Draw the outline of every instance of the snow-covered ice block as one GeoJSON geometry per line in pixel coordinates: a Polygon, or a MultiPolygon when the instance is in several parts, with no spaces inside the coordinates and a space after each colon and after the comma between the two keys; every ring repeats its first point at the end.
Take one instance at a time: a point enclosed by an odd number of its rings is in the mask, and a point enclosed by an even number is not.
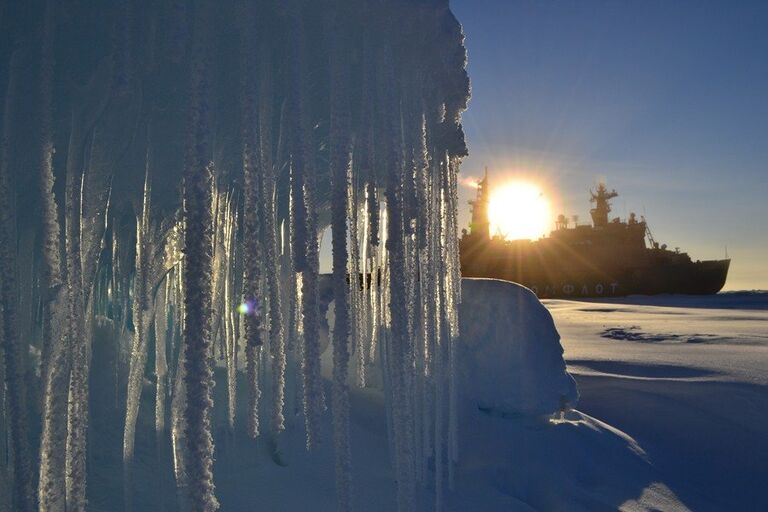
{"type": "Polygon", "coordinates": [[[575,381],[567,372],[559,336],[551,315],[531,290],[520,285],[500,280],[463,278],[462,283],[462,303],[460,309],[460,338],[457,370],[462,398],[482,409],[504,414],[533,416],[550,415],[566,407],[574,406],[578,397],[575,381]]]}

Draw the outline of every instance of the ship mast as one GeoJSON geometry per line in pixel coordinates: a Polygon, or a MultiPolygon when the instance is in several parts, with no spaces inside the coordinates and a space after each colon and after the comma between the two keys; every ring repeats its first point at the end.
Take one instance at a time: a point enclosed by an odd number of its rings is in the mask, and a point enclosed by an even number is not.
{"type": "Polygon", "coordinates": [[[477,186],[476,199],[468,202],[471,206],[471,211],[472,215],[470,227],[470,234],[479,236],[484,239],[490,238],[490,224],[488,216],[489,191],[488,186],[488,170],[486,166],[484,177],[477,182],[477,186]]]}
{"type": "Polygon", "coordinates": [[[600,183],[595,193],[590,190],[590,202],[595,203],[595,207],[589,211],[590,213],[595,227],[605,227],[608,223],[608,215],[611,210],[609,200],[618,196],[618,193],[614,190],[608,192],[604,184],[600,183]]]}

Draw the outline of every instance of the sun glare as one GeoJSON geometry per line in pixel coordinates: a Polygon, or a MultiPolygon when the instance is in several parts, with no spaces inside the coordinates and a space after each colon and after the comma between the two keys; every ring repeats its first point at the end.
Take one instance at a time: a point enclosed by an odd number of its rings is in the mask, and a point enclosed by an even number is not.
{"type": "Polygon", "coordinates": [[[548,233],[551,227],[551,213],[549,201],[545,198],[540,188],[534,184],[522,182],[512,182],[497,188],[490,196],[488,211],[491,232],[492,236],[500,235],[508,240],[529,239],[537,239],[548,233]]]}

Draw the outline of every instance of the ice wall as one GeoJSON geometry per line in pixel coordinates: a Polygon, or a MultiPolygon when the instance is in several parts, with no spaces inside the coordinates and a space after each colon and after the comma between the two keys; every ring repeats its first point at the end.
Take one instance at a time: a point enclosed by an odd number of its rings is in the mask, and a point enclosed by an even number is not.
{"type": "Polygon", "coordinates": [[[123,417],[122,450],[124,508],[131,511],[136,487],[131,477],[147,399],[154,402],[152,421],[159,453],[171,452],[175,484],[184,508],[216,511],[214,460],[218,441],[209,419],[223,406],[230,438],[244,428],[251,438],[265,438],[275,461],[279,460],[281,431],[301,423],[309,450],[329,441],[335,447],[338,510],[349,510],[354,487],[349,444],[350,386],[365,386],[368,367],[381,367],[399,510],[414,510],[417,488],[434,488],[434,506],[440,510],[444,487],[451,487],[458,455],[456,353],[461,292],[458,261],[456,176],[466,148],[460,119],[470,97],[463,33],[446,0],[145,1],[77,2],[2,2],[0,22],[0,83],[6,87],[2,115],[0,203],[4,374],[3,426],[15,442],[8,479],[16,510],[85,510],[88,505],[89,423],[106,411],[89,409],[94,348],[94,320],[113,326],[115,391],[110,413],[123,417]],[[331,335],[334,382],[328,394],[320,375],[323,298],[318,287],[318,234],[329,225],[333,236],[333,295],[339,320],[331,335]],[[214,368],[225,367],[226,400],[213,403],[214,368]],[[42,423],[42,435],[26,447],[25,416],[42,423]],[[40,364],[25,359],[30,344],[41,354],[40,364]],[[238,396],[246,395],[245,416],[238,414],[238,396]],[[323,417],[332,415],[332,432],[323,432],[323,417]],[[154,380],[151,394],[144,391],[147,378],[154,380]]]}

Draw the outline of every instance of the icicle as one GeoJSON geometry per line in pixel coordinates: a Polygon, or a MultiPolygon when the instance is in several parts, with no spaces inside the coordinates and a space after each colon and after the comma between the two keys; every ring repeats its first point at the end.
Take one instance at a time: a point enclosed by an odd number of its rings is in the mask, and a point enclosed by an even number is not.
{"type": "Polygon", "coordinates": [[[187,486],[187,475],[186,424],[184,414],[186,398],[184,361],[183,308],[184,303],[183,280],[183,262],[175,269],[175,280],[174,301],[177,306],[175,310],[174,324],[177,332],[173,335],[179,340],[178,345],[172,389],[171,412],[171,436],[173,455],[175,481],[180,495],[185,494],[180,490],[187,486]]]}
{"type": "MultiPolygon", "coordinates": [[[[337,511],[347,511],[351,509],[351,458],[349,434],[349,400],[348,373],[350,334],[352,330],[350,323],[350,289],[348,282],[347,220],[351,165],[350,156],[351,147],[348,75],[346,71],[346,56],[343,49],[348,47],[342,28],[334,21],[328,25],[331,43],[331,85],[330,154],[329,158],[332,192],[331,206],[333,285],[335,320],[333,334],[333,364],[332,403],[334,448],[336,475],[337,511]]],[[[353,282],[354,297],[359,296],[359,268],[355,264],[354,273],[349,275],[349,281],[353,282]]],[[[357,263],[356,245],[357,220],[356,213],[351,220],[353,227],[354,259],[357,263]]]]}
{"type": "MultiPolygon", "coordinates": [[[[127,474],[130,474],[134,450],[136,424],[148,353],[148,339],[149,325],[152,312],[149,295],[151,291],[148,286],[150,261],[152,248],[150,240],[149,226],[150,208],[149,200],[151,192],[149,185],[150,154],[147,148],[145,180],[142,211],[136,222],[136,237],[135,270],[133,292],[133,314],[134,338],[131,353],[127,392],[126,411],[123,440],[123,463],[127,474]]],[[[126,497],[133,493],[131,489],[127,489],[126,497]]],[[[129,480],[125,485],[131,485],[129,480]]]]}
{"type": "Polygon", "coordinates": [[[292,305],[294,333],[293,331],[294,346],[291,354],[293,358],[294,388],[295,393],[294,400],[294,408],[293,412],[296,417],[304,411],[305,397],[302,374],[302,367],[304,355],[304,324],[301,312],[303,308],[303,273],[293,272],[292,281],[292,305]]]}
{"type": "MultiPolygon", "coordinates": [[[[78,512],[84,511],[86,507],[86,440],[88,420],[88,398],[87,375],[88,365],[87,342],[85,338],[84,311],[80,241],[80,206],[81,197],[78,193],[80,182],[77,169],[76,157],[72,156],[67,165],[67,191],[66,244],[69,298],[68,327],[72,365],[69,383],[68,422],[66,449],[66,509],[78,512]]],[[[77,153],[75,147],[71,145],[69,154],[77,153]]],[[[72,135],[71,141],[78,140],[72,135]]],[[[77,128],[73,122],[73,131],[77,128]]]]}
{"type": "Polygon", "coordinates": [[[359,211],[355,187],[355,181],[353,175],[355,166],[350,164],[346,174],[346,180],[349,184],[345,200],[345,223],[349,222],[349,255],[346,272],[349,277],[347,281],[347,293],[349,297],[349,307],[350,339],[354,348],[357,386],[365,387],[365,369],[366,355],[364,323],[362,304],[368,280],[365,271],[365,259],[360,257],[359,211]],[[363,266],[361,270],[361,261],[363,266]]]}
{"type": "Polygon", "coordinates": [[[264,297],[260,293],[264,256],[263,252],[262,235],[264,216],[263,203],[263,171],[259,157],[258,122],[257,118],[255,66],[255,17],[254,6],[248,6],[246,13],[246,24],[242,45],[243,60],[242,107],[242,156],[244,177],[243,181],[244,193],[243,233],[244,247],[243,300],[242,311],[245,315],[246,364],[248,395],[247,431],[250,437],[255,438],[260,434],[259,403],[261,393],[259,383],[259,367],[262,341],[262,327],[261,323],[265,305],[264,297]]]}
{"type": "MultiPolygon", "coordinates": [[[[234,365],[236,351],[233,324],[233,317],[235,313],[234,278],[233,268],[234,262],[234,244],[236,217],[234,205],[234,194],[227,192],[219,192],[214,184],[212,213],[213,217],[212,231],[213,237],[213,262],[211,319],[214,350],[218,349],[218,358],[225,361],[227,379],[227,415],[230,432],[234,432],[236,394],[236,369],[234,365]]],[[[241,303],[238,296],[237,303],[241,303]]]]}
{"type": "Polygon", "coordinates": [[[247,315],[245,320],[246,356],[247,377],[249,394],[248,401],[248,431],[250,436],[254,438],[259,435],[259,414],[258,407],[260,392],[258,386],[258,372],[257,368],[259,348],[262,344],[261,335],[261,317],[263,310],[263,302],[258,294],[258,284],[260,280],[260,267],[259,262],[260,254],[258,214],[259,206],[259,184],[252,151],[253,144],[246,143],[244,154],[245,178],[244,229],[244,255],[243,312],[247,315]]]}
{"type": "Polygon", "coordinates": [[[356,331],[355,335],[357,363],[359,367],[358,384],[362,387],[366,386],[366,368],[369,362],[371,339],[370,298],[371,290],[379,285],[374,280],[375,276],[369,256],[367,207],[365,205],[365,187],[362,188],[363,195],[362,208],[357,195],[358,185],[353,175],[350,197],[350,208],[354,207],[356,212],[355,217],[358,221],[355,229],[353,242],[355,251],[354,257],[358,262],[353,267],[362,275],[362,286],[358,286],[352,289],[357,295],[355,307],[356,323],[356,331]]]}
{"type": "Polygon", "coordinates": [[[393,423],[398,496],[398,509],[402,512],[415,509],[415,484],[412,472],[413,458],[409,403],[410,379],[408,364],[409,345],[407,265],[406,254],[406,232],[404,224],[403,183],[403,163],[400,157],[399,136],[392,109],[395,103],[394,99],[387,96],[392,93],[388,89],[392,75],[391,55],[384,49],[382,60],[382,70],[386,79],[381,81],[382,112],[386,112],[383,122],[384,130],[384,164],[387,171],[386,202],[388,225],[386,246],[389,260],[389,313],[390,337],[387,348],[392,400],[392,419],[393,423]]]}
{"type": "Polygon", "coordinates": [[[302,309],[303,345],[302,355],[303,401],[308,450],[319,441],[320,419],[324,405],[320,367],[318,287],[319,253],[316,202],[316,171],[314,167],[315,148],[307,95],[308,91],[305,49],[304,22],[299,4],[295,0],[291,5],[292,30],[291,37],[292,56],[291,61],[291,116],[293,124],[291,128],[293,140],[291,145],[293,210],[293,253],[295,272],[302,272],[302,309]]]}
{"type": "Polygon", "coordinates": [[[43,381],[43,405],[38,492],[38,504],[40,512],[63,512],[66,504],[65,473],[65,453],[61,448],[66,442],[66,408],[69,371],[69,360],[66,353],[66,329],[61,327],[66,325],[66,292],[62,282],[60,254],[60,229],[56,201],[53,191],[54,181],[52,163],[54,149],[52,145],[52,96],[54,24],[54,1],[48,0],[45,7],[41,54],[40,95],[39,105],[41,114],[39,195],[43,213],[42,218],[43,258],[41,282],[43,298],[43,346],[41,366],[41,377],[43,381]]]}
{"type": "Polygon", "coordinates": [[[169,305],[173,288],[172,285],[171,274],[169,274],[158,292],[159,296],[156,302],[155,321],[155,365],[156,387],[155,418],[155,431],[159,434],[166,430],[166,402],[168,373],[167,354],[167,344],[169,305]]]}
{"type": "Polygon", "coordinates": [[[212,470],[214,446],[210,428],[209,412],[212,406],[211,391],[213,384],[213,373],[211,365],[212,343],[210,328],[211,285],[209,278],[212,274],[211,247],[211,194],[212,166],[209,151],[208,86],[209,75],[207,60],[204,56],[208,46],[207,29],[210,6],[206,0],[197,1],[194,30],[195,44],[192,77],[191,116],[192,144],[185,172],[184,191],[185,249],[184,282],[185,293],[184,336],[184,380],[186,391],[185,415],[188,458],[186,466],[192,510],[207,512],[217,511],[219,505],[215,496],[212,470]]]}
{"type": "Polygon", "coordinates": [[[221,311],[224,333],[226,354],[228,413],[228,424],[231,432],[234,432],[235,424],[237,396],[237,369],[236,365],[237,343],[234,326],[235,307],[233,302],[234,294],[234,256],[236,215],[231,194],[226,203],[224,219],[223,263],[225,267],[224,274],[223,307],[221,311]]]}
{"type": "Polygon", "coordinates": [[[188,490],[189,483],[188,468],[190,453],[187,447],[186,422],[184,415],[186,407],[186,387],[184,383],[185,371],[183,365],[183,346],[179,354],[179,369],[174,386],[174,394],[171,404],[171,437],[174,473],[174,478],[176,485],[177,499],[181,506],[188,502],[188,490]]]}
{"type": "Polygon", "coordinates": [[[62,284],[60,253],[61,246],[58,210],[54,193],[53,157],[54,149],[52,143],[52,83],[54,67],[53,56],[53,48],[55,25],[53,0],[47,0],[45,7],[41,55],[40,78],[40,99],[39,104],[41,121],[40,134],[40,152],[38,190],[42,213],[43,262],[41,279],[44,308],[43,342],[41,368],[41,375],[46,376],[52,337],[50,318],[50,303],[52,299],[52,290],[62,284]]]}
{"type": "Polygon", "coordinates": [[[70,374],[66,452],[66,494],[67,510],[78,512],[86,508],[86,479],[87,439],[89,420],[89,381],[94,300],[93,283],[98,270],[99,258],[103,245],[111,191],[111,185],[100,176],[86,179],[93,160],[95,129],[88,145],[82,130],[96,121],[103,105],[89,116],[73,111],[66,169],[66,244],[68,291],[68,314],[69,353],[72,365],[70,374]],[[89,147],[88,155],[83,154],[83,147],[89,147]]]}
{"type": "Polygon", "coordinates": [[[445,136],[440,147],[444,176],[443,181],[444,249],[442,256],[446,267],[443,293],[445,297],[445,313],[447,325],[445,339],[447,345],[448,417],[448,462],[449,486],[453,487],[454,475],[454,467],[459,457],[457,409],[456,345],[459,334],[458,310],[461,299],[461,281],[459,261],[457,211],[458,207],[456,178],[459,168],[460,158],[466,155],[467,151],[460,121],[460,114],[466,108],[469,97],[469,82],[466,71],[466,51],[463,44],[464,37],[460,25],[449,11],[441,21],[441,34],[446,43],[441,48],[446,54],[441,58],[447,63],[445,76],[443,80],[450,92],[445,96],[444,110],[441,131],[445,136]]]}
{"type": "MultiPolygon", "coordinates": [[[[311,235],[306,242],[305,255],[308,267],[302,273],[302,287],[301,292],[302,300],[303,354],[302,363],[304,399],[304,410],[307,434],[307,448],[311,449],[319,442],[320,418],[322,413],[324,401],[320,371],[320,351],[318,297],[318,269],[319,263],[318,246],[315,221],[308,221],[309,226],[308,230],[311,235]]],[[[310,211],[314,210],[314,198],[309,185],[305,190],[305,200],[310,211]]]]}
{"type": "Polygon", "coordinates": [[[449,423],[449,473],[450,489],[454,488],[454,466],[458,463],[459,457],[458,434],[458,397],[456,367],[457,363],[456,356],[459,333],[458,310],[461,300],[461,277],[459,261],[458,232],[458,226],[457,213],[458,209],[457,180],[459,159],[449,157],[448,189],[447,194],[449,205],[447,210],[449,231],[449,251],[447,258],[451,280],[449,292],[452,298],[451,308],[448,313],[450,330],[449,349],[449,405],[448,409],[449,423]]]}
{"type": "Polygon", "coordinates": [[[45,320],[52,325],[65,326],[50,338],[51,347],[47,373],[45,374],[43,428],[41,436],[40,463],[38,494],[40,512],[62,512],[65,508],[66,493],[65,484],[65,451],[60,448],[66,444],[67,395],[70,366],[67,351],[66,288],[58,288],[49,308],[50,314],[45,320]]]}
{"type": "MultiPolygon", "coordinates": [[[[272,404],[271,427],[273,432],[281,432],[285,427],[284,406],[286,361],[284,328],[280,286],[280,265],[278,250],[277,206],[276,202],[277,186],[277,172],[273,159],[272,134],[273,102],[271,61],[267,49],[263,47],[259,50],[258,110],[258,162],[262,177],[260,203],[262,208],[263,226],[260,238],[262,258],[260,262],[266,283],[265,304],[264,312],[268,315],[270,353],[272,364],[272,404]]],[[[249,52],[255,52],[254,48],[249,48],[249,52]]],[[[252,72],[246,69],[246,73],[252,72]]]]}
{"type": "Polygon", "coordinates": [[[104,246],[112,192],[111,177],[108,173],[99,172],[93,168],[95,156],[97,149],[97,132],[95,128],[88,144],[89,148],[86,160],[83,164],[80,185],[80,218],[79,225],[81,272],[82,289],[84,305],[84,317],[83,321],[88,361],[86,372],[90,372],[91,341],[93,330],[94,314],[94,303],[93,284],[99,268],[100,259],[104,246]]]}

